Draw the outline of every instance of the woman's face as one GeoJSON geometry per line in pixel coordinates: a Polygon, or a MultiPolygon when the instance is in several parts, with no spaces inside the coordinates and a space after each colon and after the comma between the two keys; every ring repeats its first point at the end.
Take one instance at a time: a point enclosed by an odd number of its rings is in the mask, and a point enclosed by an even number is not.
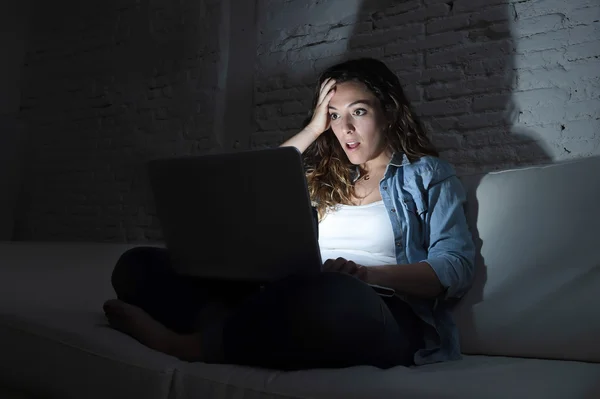
{"type": "Polygon", "coordinates": [[[336,136],[352,164],[361,165],[385,156],[385,133],[386,119],[378,99],[362,82],[348,81],[335,86],[335,93],[329,102],[329,109],[331,128],[336,136]]]}

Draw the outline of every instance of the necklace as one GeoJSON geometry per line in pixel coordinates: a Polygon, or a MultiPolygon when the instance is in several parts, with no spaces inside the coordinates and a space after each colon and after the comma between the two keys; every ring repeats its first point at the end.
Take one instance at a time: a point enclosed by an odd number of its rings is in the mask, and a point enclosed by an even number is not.
{"type": "MultiPolygon", "coordinates": [[[[354,197],[358,200],[355,204],[356,205],[362,205],[365,200],[378,188],[378,186],[374,186],[369,190],[368,191],[369,185],[365,186],[361,185],[368,190],[364,195],[358,196],[355,193],[354,197]]],[[[360,184],[361,179],[362,180],[366,182],[370,179],[370,175],[368,174],[363,175],[355,182],[360,184]]],[[[355,191],[356,189],[356,183],[355,185],[355,191]]]]}

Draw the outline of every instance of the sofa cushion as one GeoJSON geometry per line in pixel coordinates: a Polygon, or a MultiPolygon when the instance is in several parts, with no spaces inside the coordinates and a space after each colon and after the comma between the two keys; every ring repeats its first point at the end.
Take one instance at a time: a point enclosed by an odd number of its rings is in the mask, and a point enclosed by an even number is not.
{"type": "Polygon", "coordinates": [[[130,245],[75,243],[18,243],[0,243],[0,354],[0,386],[13,387],[38,396],[65,398],[167,398],[177,359],[145,348],[133,339],[108,327],[102,311],[102,302],[115,296],[110,283],[111,271],[117,259],[130,245]]]}
{"type": "Polygon", "coordinates": [[[13,315],[0,315],[0,385],[16,387],[37,397],[82,398],[155,398],[184,399],[207,398],[221,399],[236,398],[272,399],[307,398],[381,398],[386,397],[419,398],[498,398],[521,397],[553,399],[600,397],[600,364],[564,361],[477,356],[467,356],[464,360],[411,368],[401,367],[385,370],[369,367],[293,372],[283,372],[240,366],[182,362],[149,349],[127,336],[108,328],[101,312],[64,309],[46,310],[39,305],[31,308],[23,306],[13,315]]]}
{"type": "Polygon", "coordinates": [[[99,310],[106,299],[114,298],[115,294],[110,281],[112,270],[120,255],[134,245],[123,244],[36,242],[0,242],[0,312],[10,310],[14,302],[33,305],[40,304],[46,308],[82,310],[99,310]]]}
{"type": "Polygon", "coordinates": [[[559,164],[464,177],[463,182],[468,192],[468,218],[481,254],[478,258],[476,282],[473,287],[458,305],[455,314],[461,335],[462,347],[464,353],[593,361],[600,362],[600,311],[600,205],[600,157],[559,164]]]}
{"type": "Polygon", "coordinates": [[[312,370],[293,372],[280,372],[235,366],[196,364],[183,364],[175,375],[172,392],[173,398],[182,399],[205,398],[232,398],[275,399],[308,398],[319,399],[342,398],[346,399],[381,398],[445,398],[449,399],[482,398],[542,398],[546,399],[583,398],[600,398],[600,364],[562,361],[479,356],[467,356],[463,360],[409,368],[404,367],[382,370],[371,367],[356,367],[344,369],[312,370]]]}
{"type": "Polygon", "coordinates": [[[146,348],[130,337],[108,327],[102,312],[67,309],[45,309],[42,304],[34,307],[21,306],[12,310],[13,314],[0,314],[0,386],[18,388],[38,397],[52,397],[69,399],[91,398],[147,398],[164,399],[168,397],[174,371],[179,360],[146,348]]]}

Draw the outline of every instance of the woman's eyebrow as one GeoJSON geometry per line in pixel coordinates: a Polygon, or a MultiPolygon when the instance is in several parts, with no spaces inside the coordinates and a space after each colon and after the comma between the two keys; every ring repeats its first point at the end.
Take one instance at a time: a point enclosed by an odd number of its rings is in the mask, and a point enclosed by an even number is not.
{"type": "MultiPolygon", "coordinates": [[[[352,102],[345,107],[350,107],[357,104],[361,103],[367,105],[371,106],[371,101],[366,99],[363,99],[352,102]]],[[[329,104],[329,109],[337,110],[336,108],[330,105],[329,104]]]]}

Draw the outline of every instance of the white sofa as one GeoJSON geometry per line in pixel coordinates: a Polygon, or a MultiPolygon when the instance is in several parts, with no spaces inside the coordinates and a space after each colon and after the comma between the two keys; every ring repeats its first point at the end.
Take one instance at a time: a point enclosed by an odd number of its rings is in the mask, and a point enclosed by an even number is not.
{"type": "Polygon", "coordinates": [[[293,372],[282,372],[235,366],[183,362],[147,348],[128,337],[107,327],[101,308],[103,301],[114,296],[109,281],[111,270],[119,255],[132,245],[81,243],[0,242],[0,397],[164,399],[203,398],[505,398],[600,398],[600,178],[600,158],[589,158],[573,162],[464,177],[463,181],[469,193],[468,215],[480,252],[476,282],[473,288],[457,307],[455,314],[460,328],[464,360],[411,368],[400,367],[383,371],[371,367],[293,372]]]}

